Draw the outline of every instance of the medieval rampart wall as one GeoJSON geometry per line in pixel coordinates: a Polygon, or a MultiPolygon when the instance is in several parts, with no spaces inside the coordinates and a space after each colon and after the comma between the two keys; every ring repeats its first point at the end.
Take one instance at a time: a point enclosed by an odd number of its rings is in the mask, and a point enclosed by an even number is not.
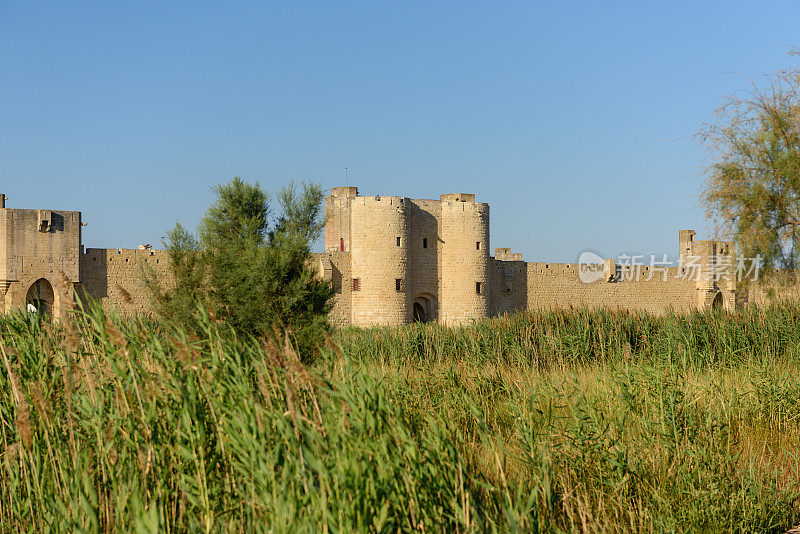
{"type": "Polygon", "coordinates": [[[797,301],[800,297],[800,273],[793,274],[788,271],[781,271],[770,270],[760,272],[757,279],[743,286],[740,290],[741,304],[754,304],[761,307],[779,304],[786,301],[797,301]]]}
{"type": "Polygon", "coordinates": [[[698,308],[700,291],[696,287],[696,282],[681,276],[678,266],[666,269],[666,280],[662,269],[651,274],[648,266],[642,267],[637,281],[634,271],[623,269],[619,272],[617,281],[608,281],[608,276],[586,284],[579,279],[578,264],[570,263],[527,263],[527,308],[532,310],[565,307],[598,307],[623,308],[660,314],[671,310],[677,312],[687,312],[698,308]]]}
{"type": "Polygon", "coordinates": [[[497,253],[495,257],[490,263],[491,294],[490,307],[490,316],[497,316],[525,310],[528,304],[527,297],[528,286],[527,267],[526,262],[519,260],[503,260],[497,259],[497,253]]]}
{"type": "Polygon", "coordinates": [[[150,314],[151,306],[150,295],[143,282],[143,268],[153,268],[163,283],[168,283],[170,278],[168,252],[159,250],[117,249],[87,249],[80,259],[81,289],[85,294],[97,300],[106,308],[117,307],[123,315],[150,314]]]}
{"type": "MultiPolygon", "coordinates": [[[[336,293],[330,321],[338,326],[403,325],[415,320],[433,320],[453,325],[521,310],[561,307],[603,306],[662,313],[669,310],[682,312],[719,305],[730,310],[745,302],[763,305],[800,294],[800,282],[760,281],[741,289],[724,274],[698,280],[683,274],[685,260],[690,257],[715,269],[732,259],[734,244],[722,241],[695,241],[693,230],[679,231],[680,267],[652,273],[643,265],[638,275],[605,260],[606,275],[588,284],[580,280],[577,264],[526,263],[520,254],[499,247],[490,257],[489,205],[476,202],[474,194],[454,193],[441,195],[438,200],[385,196],[361,197],[355,187],[340,187],[325,199],[325,252],[311,257],[320,276],[333,284],[336,293]]],[[[54,313],[72,301],[75,287],[109,307],[115,306],[126,314],[148,313],[151,299],[142,281],[142,268],[152,268],[163,282],[170,277],[166,251],[122,249],[88,249],[82,253],[80,212],[44,210],[17,210],[0,207],[0,293],[6,310],[35,302],[52,307],[54,313]]]]}

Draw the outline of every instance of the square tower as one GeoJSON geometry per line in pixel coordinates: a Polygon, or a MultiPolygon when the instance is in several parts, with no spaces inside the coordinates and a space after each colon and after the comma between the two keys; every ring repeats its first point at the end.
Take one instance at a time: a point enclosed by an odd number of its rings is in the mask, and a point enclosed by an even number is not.
{"type": "Polygon", "coordinates": [[[0,295],[6,311],[16,307],[24,307],[29,304],[57,317],[62,316],[65,308],[74,297],[74,285],[80,282],[79,264],[81,240],[81,212],[6,208],[3,196],[0,209],[0,295]]]}

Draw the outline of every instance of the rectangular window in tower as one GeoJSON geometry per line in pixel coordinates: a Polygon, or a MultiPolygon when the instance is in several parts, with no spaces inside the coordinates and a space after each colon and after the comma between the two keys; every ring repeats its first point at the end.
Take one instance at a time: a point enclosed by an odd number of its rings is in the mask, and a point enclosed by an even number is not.
{"type": "Polygon", "coordinates": [[[481,282],[476,282],[475,288],[476,292],[476,294],[481,294],[481,282]]]}
{"type": "Polygon", "coordinates": [[[402,280],[400,279],[395,279],[395,287],[397,292],[402,291],[402,280]]]}
{"type": "Polygon", "coordinates": [[[480,242],[478,242],[480,241],[476,242],[476,250],[480,250],[480,242]]]}
{"type": "Polygon", "coordinates": [[[360,279],[356,278],[355,278],[353,279],[352,280],[352,290],[355,291],[360,291],[360,279]]]}
{"type": "Polygon", "coordinates": [[[399,248],[401,245],[401,237],[398,236],[396,239],[396,244],[399,248]]]}
{"type": "Polygon", "coordinates": [[[345,250],[344,245],[344,237],[340,238],[340,251],[343,252],[345,250]]]}
{"type": "Polygon", "coordinates": [[[423,248],[427,248],[427,238],[423,238],[423,248]]]}

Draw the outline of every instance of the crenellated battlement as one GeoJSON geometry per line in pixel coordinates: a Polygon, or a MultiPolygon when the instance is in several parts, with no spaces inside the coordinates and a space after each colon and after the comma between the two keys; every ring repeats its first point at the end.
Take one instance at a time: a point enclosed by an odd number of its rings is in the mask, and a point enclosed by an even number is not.
{"type": "Polygon", "coordinates": [[[476,201],[476,195],[471,193],[449,193],[440,195],[440,202],[452,202],[475,203],[476,201]]]}

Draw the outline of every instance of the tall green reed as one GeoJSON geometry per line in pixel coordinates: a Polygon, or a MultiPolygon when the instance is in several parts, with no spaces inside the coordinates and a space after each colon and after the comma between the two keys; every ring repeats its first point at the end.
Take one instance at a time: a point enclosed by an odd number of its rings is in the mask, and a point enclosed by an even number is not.
{"type": "Polygon", "coordinates": [[[57,326],[20,314],[0,318],[3,370],[0,374],[0,526],[3,531],[298,531],[611,531],[780,531],[797,521],[799,459],[794,453],[800,416],[797,308],[783,307],[731,315],[710,313],[657,317],[610,310],[571,310],[521,314],[457,328],[423,325],[392,329],[338,331],[316,367],[304,366],[291,339],[237,339],[208,317],[200,338],[164,329],[154,321],[125,319],[90,308],[57,326]]]}

